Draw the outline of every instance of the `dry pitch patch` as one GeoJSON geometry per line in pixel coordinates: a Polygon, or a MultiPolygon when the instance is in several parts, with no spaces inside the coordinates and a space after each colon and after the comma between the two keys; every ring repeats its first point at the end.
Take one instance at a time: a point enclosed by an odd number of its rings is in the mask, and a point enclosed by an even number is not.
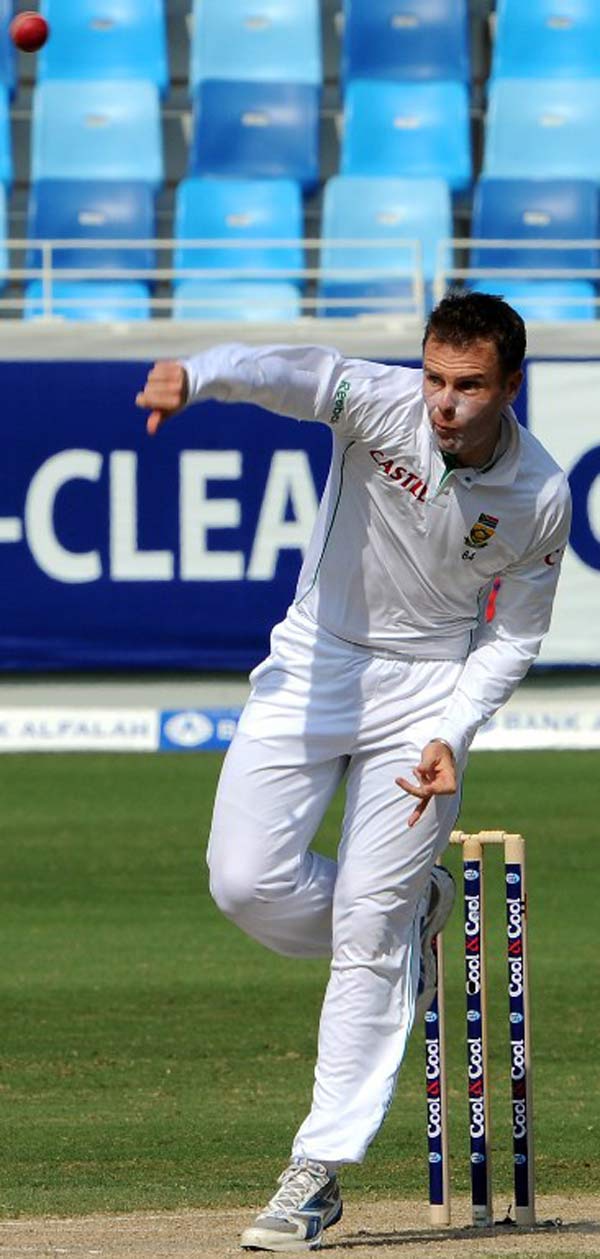
{"type": "MultiPolygon", "coordinates": [[[[509,1227],[475,1231],[468,1226],[470,1207],[466,1200],[455,1202],[455,1222],[450,1229],[431,1231],[427,1226],[427,1208],[421,1203],[401,1201],[347,1205],[343,1220],[319,1252],[331,1259],[354,1256],[358,1259],[383,1259],[387,1255],[397,1255],[404,1259],[499,1259],[505,1256],[533,1259],[555,1255],[567,1259],[594,1256],[600,1259],[600,1196],[570,1196],[566,1199],[547,1196],[538,1200],[539,1221],[563,1221],[545,1227],[543,1223],[529,1231],[509,1227]]],[[[238,1236],[253,1214],[246,1209],[81,1217],[74,1219],[39,1218],[0,1221],[0,1259],[92,1259],[225,1259],[241,1255],[238,1236]]]]}

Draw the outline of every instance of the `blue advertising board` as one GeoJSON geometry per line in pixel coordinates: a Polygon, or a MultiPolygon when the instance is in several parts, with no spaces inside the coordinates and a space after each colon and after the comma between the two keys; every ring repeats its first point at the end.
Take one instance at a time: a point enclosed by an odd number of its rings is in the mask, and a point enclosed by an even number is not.
{"type": "Polygon", "coordinates": [[[2,566],[3,612],[0,630],[0,660],[2,669],[250,669],[265,652],[270,628],[288,606],[328,468],[331,438],[325,427],[279,418],[253,407],[204,404],[169,425],[153,440],[145,436],[144,415],[133,402],[146,376],[144,363],[1,363],[3,457],[0,478],[0,561],[2,566]]]}
{"type": "MultiPolygon", "coordinates": [[[[267,652],[270,627],[282,617],[291,599],[328,470],[331,438],[325,427],[278,417],[252,406],[205,403],[167,425],[153,440],[145,436],[145,416],[133,404],[149,365],[139,362],[45,362],[1,362],[3,456],[0,467],[0,558],[3,594],[0,627],[0,668],[5,671],[178,669],[249,670],[267,652]]],[[[579,495],[575,505],[575,538],[595,528],[592,493],[586,496],[579,495]]],[[[584,600],[598,601],[600,573],[583,558],[577,575],[584,600]]],[[[535,387],[535,432],[545,441],[544,417],[549,411],[543,372],[535,387]]],[[[591,621],[573,627],[572,616],[551,663],[572,663],[570,643],[591,621]]],[[[600,648],[582,641],[573,659],[600,664],[600,648]]],[[[519,401],[519,418],[526,423],[530,375],[519,401]]],[[[578,466],[592,440],[586,437],[581,451],[569,450],[565,456],[578,466]]],[[[563,364],[567,372],[577,372],[577,364],[563,364]]]]}

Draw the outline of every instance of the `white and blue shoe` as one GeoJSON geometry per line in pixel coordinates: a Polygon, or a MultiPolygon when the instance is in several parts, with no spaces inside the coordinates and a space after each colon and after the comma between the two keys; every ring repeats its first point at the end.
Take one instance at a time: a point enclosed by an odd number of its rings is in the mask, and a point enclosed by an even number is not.
{"type": "Polygon", "coordinates": [[[307,1159],[292,1161],[278,1179],[279,1188],[266,1207],[256,1218],[253,1224],[243,1232],[240,1245],[244,1249],[276,1252],[297,1253],[320,1248],[323,1231],[341,1219],[343,1208],[339,1185],[336,1177],[329,1174],[326,1167],[319,1162],[307,1159]]]}
{"type": "Polygon", "coordinates": [[[415,1023],[423,1019],[433,1001],[437,988],[437,959],[434,944],[435,939],[443,929],[452,911],[456,893],[456,888],[453,876],[444,866],[436,865],[432,870],[430,882],[429,903],[421,925],[421,948],[420,971],[415,1014],[415,1023]]]}

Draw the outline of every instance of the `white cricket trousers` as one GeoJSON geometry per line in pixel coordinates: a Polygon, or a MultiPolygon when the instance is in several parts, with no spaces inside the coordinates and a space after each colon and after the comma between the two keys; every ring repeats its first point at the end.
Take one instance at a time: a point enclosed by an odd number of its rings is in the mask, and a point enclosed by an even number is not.
{"type": "Polygon", "coordinates": [[[460,793],[432,799],[419,822],[410,830],[406,823],[416,801],[395,784],[396,775],[410,776],[459,678],[463,663],[383,656],[343,642],[319,628],[296,607],[272,634],[271,655],[251,673],[252,691],[224,764],[216,797],[208,854],[212,895],[222,911],[252,937],[281,954],[302,957],[331,956],[331,973],[322,1008],[312,1107],[294,1139],[292,1155],[336,1165],[361,1161],[387,1112],[414,1017],[420,962],[420,926],[426,906],[430,869],[446,845],[458,811],[460,793]],[[332,796],[343,778],[347,792],[337,862],[308,850],[332,796]]]}

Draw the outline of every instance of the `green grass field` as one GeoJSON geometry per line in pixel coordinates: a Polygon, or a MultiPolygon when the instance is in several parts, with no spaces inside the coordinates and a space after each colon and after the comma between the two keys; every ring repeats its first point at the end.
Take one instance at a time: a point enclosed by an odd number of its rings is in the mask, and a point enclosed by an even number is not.
{"type": "MultiPolygon", "coordinates": [[[[3,1215],[125,1210],[255,1203],[269,1195],[309,1101],[320,1002],[327,974],[327,964],[281,960],[250,941],[220,916],[208,897],[203,852],[220,758],[206,754],[183,756],[4,756],[0,762],[2,814],[1,872],[0,1209],[3,1215]]],[[[598,842],[598,754],[582,753],[478,754],[470,761],[460,825],[465,829],[495,828],[523,830],[529,845],[530,924],[538,1186],[541,1192],[591,1191],[599,1184],[600,1104],[597,1086],[598,1039],[597,928],[600,885],[598,842]]],[[[356,1197],[426,1197],[422,1035],[414,1035],[391,1113],[365,1164],[343,1176],[356,1197]]],[[[487,869],[495,1182],[499,1210],[511,1200],[507,1018],[500,853],[491,853],[487,869]]],[[[467,1190],[465,1056],[459,914],[448,929],[448,1005],[452,1164],[455,1187],[467,1190]]],[[[334,801],[316,845],[333,853],[342,805],[334,801]]],[[[459,853],[453,850],[448,863],[457,869],[459,853]]]]}

